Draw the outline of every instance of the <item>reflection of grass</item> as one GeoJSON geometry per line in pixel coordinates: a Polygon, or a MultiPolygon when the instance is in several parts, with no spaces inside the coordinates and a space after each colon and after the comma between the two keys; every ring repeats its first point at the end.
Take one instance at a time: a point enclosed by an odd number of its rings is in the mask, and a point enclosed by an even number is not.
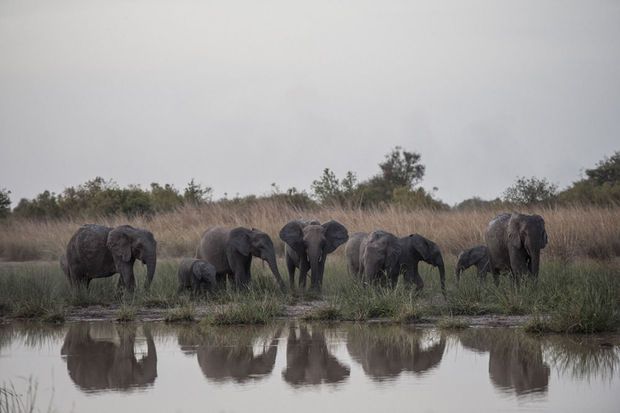
{"type": "MultiPolygon", "coordinates": [[[[0,413],[30,413],[41,411],[36,408],[36,404],[38,388],[38,383],[31,378],[28,381],[28,386],[24,394],[19,393],[12,382],[4,383],[0,386],[0,413]]],[[[48,413],[52,412],[52,402],[51,399],[47,409],[48,413]]]]}
{"type": "Polygon", "coordinates": [[[465,321],[461,319],[453,317],[446,317],[441,319],[440,319],[437,325],[440,329],[445,330],[459,330],[468,328],[469,324],[465,321]]]}
{"type": "Polygon", "coordinates": [[[565,336],[549,336],[544,339],[545,356],[562,372],[569,372],[574,377],[582,380],[597,377],[604,379],[608,379],[614,377],[620,364],[620,349],[616,346],[610,344],[606,345],[602,345],[600,339],[585,336],[581,337],[577,340],[573,337],[569,338],[565,336]]]}
{"type": "MultiPolygon", "coordinates": [[[[400,282],[395,289],[369,286],[348,275],[343,259],[335,255],[327,261],[322,299],[327,307],[307,316],[333,320],[366,320],[374,318],[385,318],[401,322],[409,322],[428,316],[499,314],[543,314],[549,324],[535,326],[537,331],[590,332],[612,330],[618,326],[620,310],[620,280],[613,265],[589,261],[569,264],[545,260],[538,283],[524,279],[519,288],[515,287],[507,276],[502,275],[499,287],[495,287],[490,276],[486,284],[479,284],[476,276],[463,276],[459,289],[448,276],[447,301],[441,296],[437,270],[421,262],[420,270],[426,286],[421,293],[406,287],[400,282]]],[[[119,296],[116,287],[116,277],[92,280],[90,291],[72,291],[57,264],[2,264],[0,282],[0,312],[16,317],[61,321],[60,315],[73,307],[96,305],[107,306],[129,301],[135,309],[147,307],[174,308],[186,306],[188,297],[176,294],[176,262],[160,260],[151,290],[147,293],[142,289],[144,269],[136,264],[138,287],[134,296],[119,296]]],[[[216,294],[190,298],[193,305],[217,309],[211,318],[214,323],[261,322],[280,314],[279,306],[309,299],[309,294],[281,293],[268,269],[257,263],[253,267],[252,283],[249,291],[236,291],[231,288],[216,294]],[[220,307],[228,310],[219,312],[220,307]]],[[[447,256],[446,272],[451,274],[453,259],[447,256]]]]}

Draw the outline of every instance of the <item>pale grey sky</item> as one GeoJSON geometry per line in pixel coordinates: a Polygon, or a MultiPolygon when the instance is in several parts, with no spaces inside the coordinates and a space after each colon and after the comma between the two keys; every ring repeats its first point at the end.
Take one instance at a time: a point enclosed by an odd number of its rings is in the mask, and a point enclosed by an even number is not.
{"type": "Polygon", "coordinates": [[[340,176],[352,169],[362,180],[376,173],[383,155],[396,145],[420,152],[428,171],[423,186],[440,188],[436,196],[451,204],[471,196],[496,197],[519,175],[546,177],[563,187],[579,178],[580,171],[620,148],[620,0],[410,1],[315,0],[311,1],[69,0],[0,0],[0,187],[11,189],[14,202],[47,189],[58,192],[98,175],[126,184],[172,183],[181,188],[192,178],[215,189],[216,196],[268,192],[272,183],[306,190],[327,166],[340,176]]]}

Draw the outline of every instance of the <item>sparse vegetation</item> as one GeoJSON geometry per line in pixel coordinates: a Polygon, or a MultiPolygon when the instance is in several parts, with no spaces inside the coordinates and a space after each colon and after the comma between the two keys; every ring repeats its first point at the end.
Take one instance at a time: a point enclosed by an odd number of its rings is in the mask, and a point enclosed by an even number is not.
{"type": "Polygon", "coordinates": [[[190,322],[195,321],[196,317],[196,310],[194,305],[190,302],[187,302],[179,307],[171,308],[167,313],[165,317],[165,322],[190,322]]]}
{"type": "Polygon", "coordinates": [[[440,319],[437,325],[440,329],[445,330],[460,330],[465,329],[469,327],[468,323],[462,319],[455,317],[446,317],[441,319],[440,319]]]}

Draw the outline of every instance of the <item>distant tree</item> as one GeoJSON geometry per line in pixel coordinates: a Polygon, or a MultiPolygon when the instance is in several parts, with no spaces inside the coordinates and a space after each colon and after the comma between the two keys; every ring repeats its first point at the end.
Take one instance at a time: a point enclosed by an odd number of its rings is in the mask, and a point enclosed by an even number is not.
{"type": "Polygon", "coordinates": [[[157,183],[151,183],[150,197],[151,197],[154,211],[170,211],[182,205],[184,201],[183,195],[182,197],[176,188],[169,184],[165,184],[163,187],[157,183]]]}
{"type": "Polygon", "coordinates": [[[457,210],[475,210],[496,209],[501,208],[505,206],[505,202],[498,198],[491,200],[485,200],[479,197],[475,196],[471,198],[466,199],[459,203],[454,207],[457,210]]]}
{"type": "Polygon", "coordinates": [[[382,174],[382,178],[387,184],[393,188],[401,187],[412,188],[421,182],[425,173],[425,166],[420,163],[421,159],[421,155],[415,152],[411,152],[404,150],[400,146],[396,146],[390,153],[385,156],[385,161],[379,164],[382,174]]]}
{"type": "Polygon", "coordinates": [[[395,204],[411,210],[419,209],[446,210],[450,208],[447,204],[435,199],[432,194],[421,187],[416,189],[412,189],[405,187],[399,187],[394,190],[393,197],[393,203],[395,204]]]}
{"type": "Polygon", "coordinates": [[[312,182],[311,188],[315,197],[323,204],[340,205],[353,203],[357,188],[357,179],[354,173],[350,171],[347,172],[342,180],[338,180],[334,172],[327,168],[325,168],[320,178],[312,182]]]}
{"type": "Polygon", "coordinates": [[[521,205],[531,205],[539,203],[545,203],[553,201],[557,194],[557,185],[550,182],[545,178],[540,179],[535,177],[528,178],[524,177],[518,177],[514,184],[505,190],[503,195],[504,201],[521,205]]]}
{"type": "Polygon", "coordinates": [[[62,211],[58,204],[58,199],[55,193],[46,190],[38,195],[35,199],[30,200],[23,198],[19,201],[18,205],[14,208],[13,213],[18,217],[33,219],[54,218],[58,218],[62,215],[62,211]]]}
{"type": "Polygon", "coordinates": [[[212,197],[212,187],[203,187],[201,184],[197,184],[193,178],[192,178],[185,188],[183,197],[186,204],[198,205],[206,203],[211,201],[212,197]]]}
{"type": "Polygon", "coordinates": [[[620,151],[616,151],[611,157],[606,157],[601,161],[598,162],[595,168],[586,170],[585,172],[589,180],[598,185],[611,184],[615,184],[620,182],[620,151]]]}
{"type": "Polygon", "coordinates": [[[0,189],[0,219],[5,218],[10,215],[11,209],[11,201],[10,197],[11,191],[4,189],[6,188],[1,188],[3,189],[0,189]]]}

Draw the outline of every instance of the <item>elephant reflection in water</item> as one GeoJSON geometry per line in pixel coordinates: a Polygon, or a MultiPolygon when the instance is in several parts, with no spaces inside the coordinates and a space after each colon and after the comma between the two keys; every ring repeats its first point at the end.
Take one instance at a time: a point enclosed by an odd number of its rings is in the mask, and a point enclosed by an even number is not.
{"type": "Polygon", "coordinates": [[[217,381],[231,381],[242,383],[252,379],[262,379],[271,373],[274,367],[277,353],[278,341],[281,334],[281,329],[274,330],[270,328],[214,328],[205,333],[198,332],[194,329],[180,330],[178,338],[178,343],[182,351],[187,355],[196,354],[199,365],[205,377],[210,380],[217,381]],[[254,352],[257,346],[259,351],[254,352]]]}
{"type": "Polygon", "coordinates": [[[550,368],[543,360],[541,342],[535,338],[529,337],[523,333],[515,331],[484,329],[471,329],[459,335],[460,341],[465,348],[479,352],[489,352],[489,375],[494,386],[505,391],[514,391],[518,396],[534,392],[543,393],[547,391],[550,372],[550,368]]]}
{"type": "Polygon", "coordinates": [[[350,375],[350,369],[339,362],[336,357],[331,354],[328,349],[324,332],[324,329],[318,326],[311,326],[311,334],[307,326],[303,325],[299,327],[299,336],[294,326],[289,326],[289,333],[287,341],[287,365],[282,375],[285,381],[295,386],[302,385],[314,385],[324,383],[336,383],[342,381],[350,375]]]}
{"type": "Polygon", "coordinates": [[[89,391],[108,390],[119,390],[123,391],[147,386],[153,384],[157,376],[157,355],[155,345],[149,328],[145,326],[144,331],[147,347],[147,354],[138,361],[134,348],[136,340],[136,326],[118,326],[108,329],[91,326],[87,324],[77,324],[70,327],[65,338],[61,353],[67,364],[67,369],[72,380],[83,390],[89,391]],[[95,338],[102,334],[105,338],[95,338]]]}
{"type": "Polygon", "coordinates": [[[402,371],[408,371],[417,374],[422,374],[439,365],[443,356],[446,344],[445,336],[441,335],[435,340],[425,331],[421,331],[395,326],[355,326],[349,331],[347,346],[348,351],[352,358],[361,364],[365,373],[373,379],[379,381],[399,376],[402,371]],[[424,342],[428,340],[428,345],[424,342]]]}

